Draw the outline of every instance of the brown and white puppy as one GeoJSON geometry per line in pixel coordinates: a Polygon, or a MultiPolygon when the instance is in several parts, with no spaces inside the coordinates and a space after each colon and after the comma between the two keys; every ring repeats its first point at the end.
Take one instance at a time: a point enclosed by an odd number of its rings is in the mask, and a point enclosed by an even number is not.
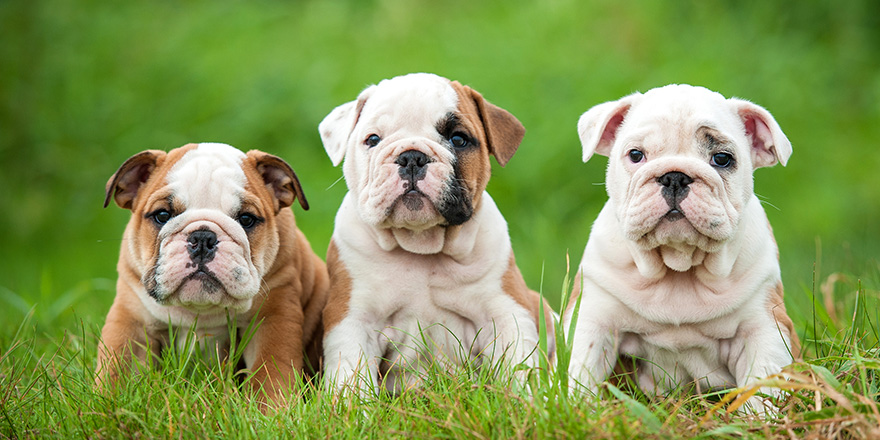
{"type": "MultiPolygon", "coordinates": [[[[704,88],[681,85],[670,85],[595,106],[581,116],[578,126],[585,162],[595,153],[609,157],[606,184],[609,199],[595,222],[581,262],[575,295],[583,295],[576,324],[570,373],[582,386],[593,391],[609,375],[621,354],[635,359],[637,382],[647,393],[662,393],[679,384],[696,380],[698,389],[749,385],[758,379],[777,373],[799,355],[798,339],[784,306],[777,247],[768,220],[753,190],[753,169],[786,163],[793,149],[769,111],[748,101],[724,97],[704,88]]],[[[573,300],[564,317],[565,329],[571,328],[573,300]]]]}
{"type": "Polygon", "coordinates": [[[539,294],[528,289],[516,265],[505,221],[485,188],[491,174],[490,155],[503,166],[513,156],[524,135],[524,128],[512,114],[484,100],[478,92],[457,82],[430,74],[412,74],[385,80],[364,90],[357,99],[337,107],[320,123],[319,130],[326,149],[335,166],[344,160],[343,172],[349,191],[339,209],[327,258],[332,283],[325,312],[325,375],[331,389],[353,386],[362,391],[372,391],[382,387],[394,393],[418,384],[420,374],[433,362],[449,366],[475,359],[485,363],[537,365],[539,294]]]}
{"type": "Polygon", "coordinates": [[[122,241],[118,270],[117,294],[103,329],[98,358],[98,384],[116,379],[133,357],[142,361],[150,354],[157,355],[170,343],[169,332],[173,327],[182,333],[175,338],[180,346],[186,341],[186,331],[194,327],[199,345],[210,348],[215,358],[227,354],[230,342],[228,319],[234,320],[242,335],[254,318],[259,325],[242,354],[247,368],[254,372],[253,387],[263,387],[266,396],[275,402],[283,398],[282,390],[304,370],[304,352],[311,351],[310,366],[317,369],[322,329],[320,321],[329,282],[325,264],[315,255],[303,234],[297,229],[290,206],[296,198],[305,210],[309,207],[293,169],[282,159],[253,149],[246,154],[226,144],[188,144],[167,153],[148,149],[129,158],[110,179],[106,188],[105,208],[112,198],[121,207],[133,211],[122,241]]]}

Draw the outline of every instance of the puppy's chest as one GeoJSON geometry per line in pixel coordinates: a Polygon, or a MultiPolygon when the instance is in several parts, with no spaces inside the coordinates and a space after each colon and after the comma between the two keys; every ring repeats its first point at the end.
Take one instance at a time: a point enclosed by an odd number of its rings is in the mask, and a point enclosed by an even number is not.
{"type": "Polygon", "coordinates": [[[502,288],[502,273],[493,266],[482,264],[460,264],[449,258],[440,256],[416,256],[409,254],[368,262],[355,270],[362,276],[355,276],[352,291],[352,300],[358,307],[362,306],[375,313],[379,317],[390,317],[394,315],[421,317],[429,319],[442,317],[449,313],[465,316],[471,319],[479,319],[487,304],[498,296],[505,294],[502,288]]]}
{"type": "Polygon", "coordinates": [[[639,354],[644,351],[651,352],[662,350],[673,352],[682,352],[693,350],[712,352],[719,350],[719,347],[736,335],[737,327],[734,323],[714,323],[698,325],[655,325],[636,326],[623,334],[621,345],[621,351],[630,354],[639,354]]]}
{"type": "Polygon", "coordinates": [[[458,311],[470,311],[477,304],[495,295],[502,295],[501,273],[492,266],[485,264],[460,264],[448,257],[415,255],[406,253],[365,262],[354,269],[353,301],[360,297],[369,297],[369,302],[376,311],[390,314],[399,309],[424,310],[428,313],[437,308],[458,311]]]}
{"type": "Polygon", "coordinates": [[[352,294],[352,308],[369,310],[375,326],[390,344],[388,356],[392,356],[394,351],[406,358],[416,358],[419,352],[426,350],[435,356],[443,353],[451,359],[457,359],[459,355],[477,352],[488,344],[494,329],[493,317],[500,299],[504,304],[501,278],[484,267],[471,267],[463,266],[442,258],[416,258],[392,271],[375,272],[383,275],[356,282],[352,294]],[[422,346],[421,351],[410,349],[422,346]]]}
{"type": "Polygon", "coordinates": [[[218,327],[189,329],[177,327],[170,331],[166,336],[165,346],[169,348],[173,346],[177,353],[184,354],[188,356],[195,356],[210,364],[214,364],[226,358],[229,353],[231,340],[228,326],[223,325],[218,327]]]}

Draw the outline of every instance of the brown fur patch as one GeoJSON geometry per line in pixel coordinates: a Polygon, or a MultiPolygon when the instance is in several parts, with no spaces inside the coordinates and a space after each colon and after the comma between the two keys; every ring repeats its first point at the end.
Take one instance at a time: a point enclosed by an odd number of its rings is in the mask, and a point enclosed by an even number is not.
{"type": "Polygon", "coordinates": [[[292,168],[283,160],[276,156],[256,150],[250,150],[245,161],[249,162],[248,166],[242,167],[247,171],[257,176],[248,175],[248,182],[261,182],[266,188],[269,195],[276,200],[275,207],[276,212],[293,204],[294,200],[298,200],[303,210],[308,210],[309,206],[297,176],[292,168]]]}
{"type": "Polygon", "coordinates": [[[462,85],[456,81],[450,81],[459,96],[459,108],[462,102],[472,102],[477,109],[477,113],[485,132],[486,145],[489,153],[495,156],[500,165],[504,166],[515,153],[525,134],[525,129],[518,119],[507,111],[485,100],[479,92],[467,86],[462,85]]]}
{"type": "Polygon", "coordinates": [[[451,85],[458,96],[458,118],[461,130],[476,139],[479,144],[479,148],[473,148],[457,153],[458,168],[461,175],[457,177],[464,181],[472,201],[474,209],[478,209],[480,204],[482,194],[491,176],[491,166],[489,158],[490,152],[488,138],[477,106],[470,94],[470,88],[452,80],[451,85]]]}
{"type": "Polygon", "coordinates": [[[481,195],[487,184],[491,175],[490,154],[495,156],[497,160],[503,167],[515,153],[524,136],[525,130],[521,123],[510,113],[484,100],[481,94],[471,88],[456,81],[449,81],[458,96],[458,117],[463,130],[476,139],[480,146],[478,154],[475,149],[458,154],[458,161],[462,176],[457,176],[466,181],[467,189],[472,192],[473,206],[478,209],[481,195]]]}
{"type": "MultiPolygon", "coordinates": [[[[267,185],[253,160],[243,160],[242,167],[247,179],[246,188],[249,195],[242,203],[267,222],[248,236],[251,255],[263,260],[264,266],[269,268],[263,277],[263,287],[254,302],[251,311],[259,310],[258,321],[262,321],[249,345],[256,354],[253,364],[247,367],[256,373],[252,387],[262,387],[272,402],[283,401],[283,391],[294,378],[294,372],[304,372],[303,352],[309,351],[309,364],[318,369],[321,337],[321,313],[326,302],[329,279],[325,264],[312,250],[304,235],[297,229],[292,211],[288,209],[275,214],[278,201],[267,185]]],[[[122,200],[134,211],[124,234],[118,266],[117,294],[103,329],[98,358],[98,385],[108,385],[120,373],[121,363],[134,358],[143,360],[147,357],[146,345],[152,354],[159,355],[167,341],[168,325],[151,317],[134,289],[143,289],[141,279],[159,254],[158,228],[143,215],[167,204],[173,195],[166,189],[168,172],[183,155],[198,145],[190,144],[167,153],[147,155],[155,158],[155,165],[148,179],[136,188],[131,198],[122,200]]],[[[141,176],[126,180],[122,177],[131,169],[124,164],[110,180],[106,189],[108,198],[116,194],[120,179],[127,181],[124,191],[131,190],[129,183],[137,181],[141,176]]],[[[172,212],[181,212],[185,206],[164,206],[172,212]]]]}
{"type": "Polygon", "coordinates": [[[548,338],[553,340],[553,328],[552,309],[546,300],[542,299],[538,293],[528,288],[515,261],[515,256],[511,253],[508,269],[502,279],[502,290],[509,295],[519,304],[528,310],[532,316],[537,327],[539,324],[539,320],[541,301],[543,300],[544,311],[544,317],[548,332],[548,338]]]}
{"type": "Polygon", "coordinates": [[[783,300],[784,292],[781,280],[771,291],[767,298],[767,307],[772,315],[782,334],[789,337],[791,354],[796,361],[800,359],[801,354],[800,350],[801,346],[798,336],[794,328],[793,322],[787,314],[783,300]]]}
{"type": "Polygon", "coordinates": [[[323,311],[324,334],[329,333],[348,313],[352,287],[352,280],[343,262],[340,260],[337,247],[332,239],[327,251],[327,265],[330,278],[330,287],[327,304],[323,311]]]}

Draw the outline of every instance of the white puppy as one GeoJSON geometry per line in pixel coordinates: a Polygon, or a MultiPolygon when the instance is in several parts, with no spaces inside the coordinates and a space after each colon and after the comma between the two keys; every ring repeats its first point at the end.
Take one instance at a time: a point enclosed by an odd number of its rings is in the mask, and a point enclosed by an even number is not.
{"type": "MultiPolygon", "coordinates": [[[[670,85],[595,106],[581,116],[578,125],[585,163],[595,152],[609,157],[606,184],[609,199],[595,222],[580,265],[574,295],[583,295],[575,327],[570,375],[582,386],[593,391],[607,378],[621,356],[632,358],[639,386],[649,394],[662,393],[680,384],[695,381],[698,390],[713,387],[744,386],[779,371],[798,356],[798,339],[784,306],[777,248],[768,220],[753,190],[752,170],[788,161],[792,146],[768,111],[747,101],[725,97],[704,88],[681,85],[670,85]]],[[[563,316],[566,332],[571,326],[574,298],[563,316]]]]}
{"type": "Polygon", "coordinates": [[[504,218],[485,189],[491,173],[490,155],[503,165],[513,156],[525,132],[516,117],[483,99],[479,93],[459,83],[432,74],[412,74],[383,81],[364,90],[357,99],[334,109],[318,126],[324,145],[334,164],[344,161],[343,170],[349,190],[338,212],[327,258],[331,279],[329,300],[324,312],[325,336],[325,374],[332,389],[354,384],[363,391],[384,387],[393,393],[417,384],[430,363],[457,364],[473,359],[493,365],[504,358],[506,365],[537,365],[539,295],[527,288],[515,262],[504,218]]]}

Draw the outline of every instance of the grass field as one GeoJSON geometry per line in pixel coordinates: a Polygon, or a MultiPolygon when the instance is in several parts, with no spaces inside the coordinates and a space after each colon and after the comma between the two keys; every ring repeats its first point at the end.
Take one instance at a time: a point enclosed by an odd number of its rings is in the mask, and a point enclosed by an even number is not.
{"type": "Polygon", "coordinates": [[[0,226],[0,437],[260,437],[290,435],[305,437],[630,437],[864,437],[877,436],[880,300],[880,6],[868,0],[839,3],[690,1],[629,4],[611,1],[406,2],[402,1],[104,2],[94,0],[0,1],[0,200],[6,208],[0,226]],[[595,104],[668,83],[690,83],[754,101],[772,112],[795,148],[789,166],[758,170],[754,180],[779,242],[787,306],[805,347],[805,363],[791,367],[795,391],[783,407],[783,417],[769,424],[712,409],[721,396],[706,398],[676,394],[653,401],[629,389],[620,395],[609,389],[601,402],[569,400],[555,394],[556,374],[536,385],[530,398],[510,393],[504,379],[485,374],[438,374],[427,389],[397,398],[330,405],[330,396],[303,388],[304,400],[287,412],[265,417],[236,392],[228,371],[186,364],[184,355],[168,360],[170,367],[144,374],[113,396],[96,395],[91,388],[97,334],[114,295],[115,263],[128,211],[101,208],[105,181],[127,157],[146,148],[170,149],[192,141],[220,141],[245,149],[256,148],[284,157],[300,175],[312,210],[294,209],[299,225],[320,255],[325,254],[335,212],[345,192],[340,169],[332,167],[317,136],[317,124],[333,107],[354,98],[363,86],[415,70],[433,72],[467,83],[518,117],[528,130],[518,153],[504,169],[496,165],[488,189],[508,221],[517,261],[529,285],[558,307],[568,256],[578,261],[592,223],[605,200],[603,157],[583,165],[575,127],[578,115],[595,104]]]}

